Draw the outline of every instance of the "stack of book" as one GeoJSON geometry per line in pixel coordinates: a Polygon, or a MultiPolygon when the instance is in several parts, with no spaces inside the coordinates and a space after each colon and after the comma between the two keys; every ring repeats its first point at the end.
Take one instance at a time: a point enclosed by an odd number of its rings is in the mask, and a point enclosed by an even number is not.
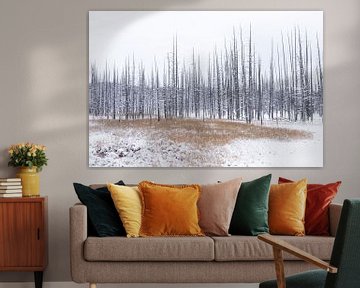
{"type": "Polygon", "coordinates": [[[0,198],[11,197],[22,197],[22,190],[21,179],[19,178],[0,178],[0,198]]]}

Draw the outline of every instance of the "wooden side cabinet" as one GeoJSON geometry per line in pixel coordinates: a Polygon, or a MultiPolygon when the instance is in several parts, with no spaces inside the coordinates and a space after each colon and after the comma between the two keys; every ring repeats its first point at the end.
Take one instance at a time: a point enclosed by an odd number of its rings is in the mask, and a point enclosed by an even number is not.
{"type": "Polygon", "coordinates": [[[0,271],[30,271],[34,272],[35,280],[35,288],[42,288],[43,272],[47,265],[47,197],[35,197],[33,198],[0,198],[0,271]]]}

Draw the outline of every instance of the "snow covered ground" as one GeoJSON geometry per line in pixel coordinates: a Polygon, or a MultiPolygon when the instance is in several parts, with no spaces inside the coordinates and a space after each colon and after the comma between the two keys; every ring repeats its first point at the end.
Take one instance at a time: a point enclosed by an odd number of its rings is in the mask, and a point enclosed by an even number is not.
{"type": "MultiPolygon", "coordinates": [[[[249,138],[242,127],[238,130],[220,131],[210,137],[202,137],[212,133],[213,127],[218,128],[216,123],[198,121],[202,127],[179,127],[162,129],[156,126],[132,125],[133,121],[127,125],[116,120],[89,120],[89,167],[323,167],[323,126],[321,120],[317,120],[312,123],[301,123],[266,121],[262,127],[270,127],[268,131],[251,134],[249,138]],[[299,137],[293,133],[289,133],[295,130],[303,133],[299,137]]],[[[258,125],[250,129],[264,129],[258,125]]],[[[231,122],[233,127],[235,122],[231,122]]]]}
{"type": "Polygon", "coordinates": [[[222,152],[222,157],[225,161],[223,166],[236,167],[319,167],[323,167],[323,128],[321,120],[313,124],[305,123],[296,123],[284,122],[277,124],[274,122],[268,122],[264,124],[268,126],[306,131],[312,133],[312,138],[306,139],[283,141],[269,139],[253,140],[236,140],[219,150],[218,154],[222,152]],[[231,155],[231,157],[226,157],[226,155],[231,155]]]}

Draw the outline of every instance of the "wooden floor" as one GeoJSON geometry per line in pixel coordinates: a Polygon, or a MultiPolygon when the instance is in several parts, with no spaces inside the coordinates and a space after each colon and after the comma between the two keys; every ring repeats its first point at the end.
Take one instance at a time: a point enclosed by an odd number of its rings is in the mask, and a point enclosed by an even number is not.
{"type": "MultiPolygon", "coordinates": [[[[96,288],[258,288],[258,284],[219,284],[214,284],[98,284],[96,288]]],[[[90,286],[87,284],[78,284],[71,282],[44,282],[43,288],[87,288],[90,286]]],[[[0,282],[0,288],[33,288],[35,284],[28,282],[22,283],[18,283],[0,282]]]]}

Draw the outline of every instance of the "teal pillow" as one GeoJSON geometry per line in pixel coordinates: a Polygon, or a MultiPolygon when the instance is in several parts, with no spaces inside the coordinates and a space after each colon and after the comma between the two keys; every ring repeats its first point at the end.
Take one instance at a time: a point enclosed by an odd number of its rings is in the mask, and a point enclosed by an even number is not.
{"type": "Polygon", "coordinates": [[[230,225],[229,233],[233,235],[251,235],[255,236],[262,233],[269,233],[268,220],[268,204],[270,184],[272,174],[267,175],[249,182],[243,182],[240,187],[230,225]]]}

